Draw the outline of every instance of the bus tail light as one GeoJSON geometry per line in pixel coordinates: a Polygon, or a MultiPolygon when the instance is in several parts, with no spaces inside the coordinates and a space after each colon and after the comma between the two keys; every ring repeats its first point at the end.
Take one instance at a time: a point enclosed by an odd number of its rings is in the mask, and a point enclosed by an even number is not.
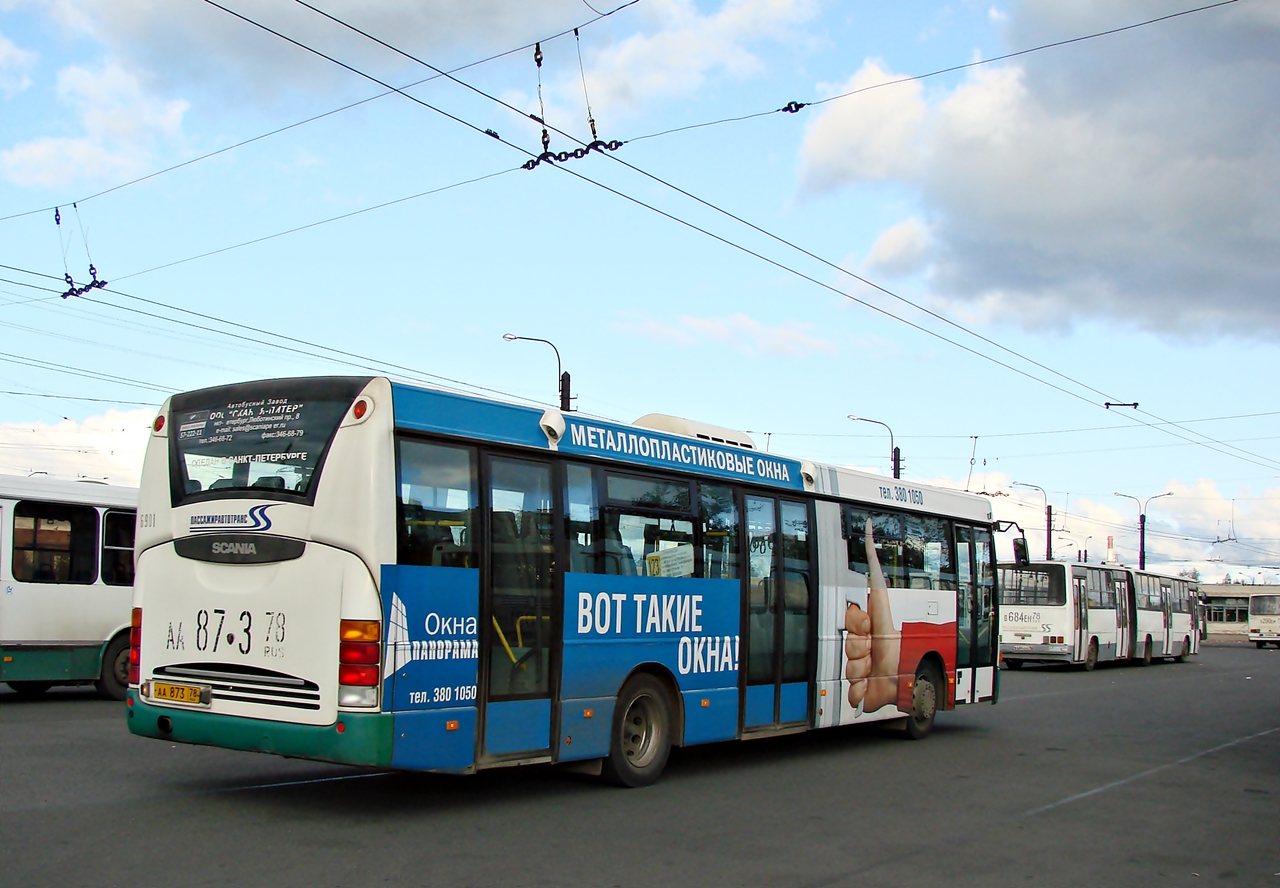
{"type": "Polygon", "coordinates": [[[338,680],[339,684],[338,705],[343,706],[372,707],[378,705],[378,686],[380,682],[380,621],[342,620],[340,624],[339,668],[338,680]]]}
{"type": "Polygon", "coordinates": [[[138,685],[140,680],[140,654],[142,623],[142,609],[134,607],[131,612],[128,683],[134,686],[138,685]]]}

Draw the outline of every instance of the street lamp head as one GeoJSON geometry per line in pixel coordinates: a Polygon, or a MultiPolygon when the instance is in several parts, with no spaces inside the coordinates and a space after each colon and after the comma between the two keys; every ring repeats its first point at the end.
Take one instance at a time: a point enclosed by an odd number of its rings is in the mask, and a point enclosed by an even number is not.
{"type": "Polygon", "coordinates": [[[515,335],[510,333],[504,333],[502,337],[504,341],[514,341],[519,338],[515,335]]]}
{"type": "Polygon", "coordinates": [[[847,416],[848,420],[854,421],[858,421],[862,418],[856,415],[851,414],[847,416]]]}

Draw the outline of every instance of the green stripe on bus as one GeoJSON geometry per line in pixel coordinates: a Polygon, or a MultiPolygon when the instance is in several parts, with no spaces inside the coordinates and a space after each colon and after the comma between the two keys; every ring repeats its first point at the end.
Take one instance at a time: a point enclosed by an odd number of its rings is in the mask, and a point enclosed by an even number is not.
{"type": "Polygon", "coordinates": [[[0,681],[47,681],[60,682],[98,679],[105,642],[95,646],[76,646],[4,648],[0,660],[0,681]]]}
{"type": "Polygon", "coordinates": [[[142,701],[135,690],[129,690],[129,697],[132,703],[128,710],[129,731],[137,735],[178,742],[268,753],[335,763],[379,767],[390,767],[393,741],[393,717],[389,714],[340,712],[336,725],[314,726],[152,706],[142,701]],[[158,727],[158,719],[167,716],[173,725],[167,734],[158,727]],[[342,733],[337,729],[337,723],[343,725],[342,733]]]}

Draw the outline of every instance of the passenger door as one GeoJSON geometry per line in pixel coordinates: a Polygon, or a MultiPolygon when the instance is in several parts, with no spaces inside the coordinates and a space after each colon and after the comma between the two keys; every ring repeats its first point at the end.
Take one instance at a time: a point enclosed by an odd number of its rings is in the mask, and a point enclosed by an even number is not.
{"type": "Polygon", "coordinates": [[[1079,662],[1085,660],[1089,637],[1088,632],[1088,621],[1089,617],[1086,578],[1083,574],[1075,574],[1073,578],[1072,588],[1074,610],[1075,631],[1073,635],[1073,660],[1079,662]]]}
{"type": "Polygon", "coordinates": [[[958,580],[957,607],[957,650],[955,692],[957,705],[991,699],[995,692],[995,642],[994,638],[995,598],[993,543],[989,529],[956,524],[958,580]]]}
{"type": "Polygon", "coordinates": [[[539,460],[492,456],[487,461],[487,514],[489,530],[487,569],[484,576],[481,614],[482,712],[483,734],[481,760],[519,759],[549,755],[552,739],[552,680],[561,595],[555,555],[557,534],[551,463],[539,460]]]}
{"type": "Polygon", "coordinates": [[[813,594],[811,520],[807,504],[748,495],[745,500],[749,569],[747,573],[746,614],[747,664],[742,722],[744,730],[805,722],[808,718],[810,662],[810,613],[813,594]]]}

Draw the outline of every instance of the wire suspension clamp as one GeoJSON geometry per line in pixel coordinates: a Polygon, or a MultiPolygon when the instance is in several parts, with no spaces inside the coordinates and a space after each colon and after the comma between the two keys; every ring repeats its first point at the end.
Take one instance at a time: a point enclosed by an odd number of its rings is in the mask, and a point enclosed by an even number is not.
{"type": "Polygon", "coordinates": [[[60,294],[63,300],[73,296],[80,296],[92,290],[105,288],[109,282],[105,280],[99,280],[95,266],[90,262],[89,269],[92,281],[78,287],[69,272],[64,275],[64,279],[68,285],[68,290],[60,294]]]}

